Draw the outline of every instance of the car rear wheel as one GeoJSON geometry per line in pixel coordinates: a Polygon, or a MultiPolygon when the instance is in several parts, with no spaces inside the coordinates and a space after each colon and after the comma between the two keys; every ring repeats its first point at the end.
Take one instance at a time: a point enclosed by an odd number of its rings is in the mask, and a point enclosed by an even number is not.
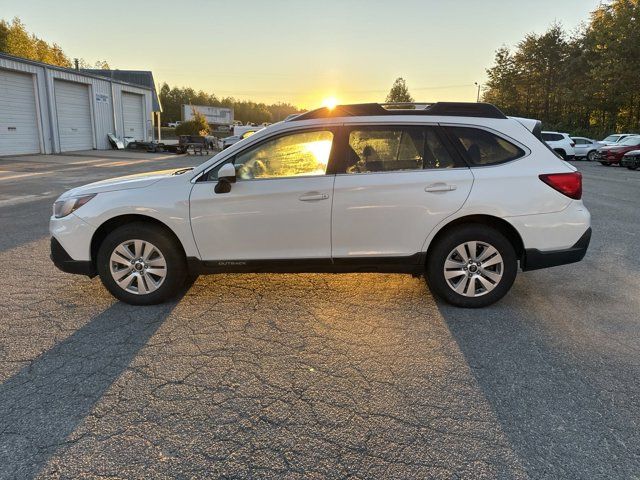
{"type": "Polygon", "coordinates": [[[430,252],[426,270],[426,276],[429,287],[435,295],[453,305],[465,308],[475,308],[487,306],[501,299],[510,289],[515,279],[517,271],[517,260],[515,250],[509,240],[499,230],[479,224],[470,224],[457,227],[439,239],[430,252]]]}
{"type": "Polygon", "coordinates": [[[106,237],[99,248],[97,258],[97,268],[102,282],[113,296],[124,302],[135,305],[150,305],[164,302],[177,294],[185,282],[187,274],[186,260],[180,246],[172,235],[160,227],[143,223],[134,223],[117,228],[106,237]]]}

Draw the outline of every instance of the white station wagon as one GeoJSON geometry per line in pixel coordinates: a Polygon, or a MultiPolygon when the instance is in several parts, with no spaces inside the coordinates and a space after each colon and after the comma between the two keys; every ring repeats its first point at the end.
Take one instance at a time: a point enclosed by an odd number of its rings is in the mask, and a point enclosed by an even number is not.
{"type": "Polygon", "coordinates": [[[559,159],[540,139],[540,121],[508,118],[492,104],[440,103],[416,105],[366,104],[317,109],[271,126],[243,140],[195,168],[156,172],[97,182],[65,192],[56,202],[50,223],[52,260],[62,271],[99,277],[116,298],[132,304],[155,304],[179,293],[187,278],[206,273],[241,272],[379,272],[424,275],[433,294],[459,307],[482,307],[503,298],[513,284],[518,266],[524,271],[579,261],[584,257],[591,236],[590,215],[581,200],[582,178],[573,166],[559,159]]]}

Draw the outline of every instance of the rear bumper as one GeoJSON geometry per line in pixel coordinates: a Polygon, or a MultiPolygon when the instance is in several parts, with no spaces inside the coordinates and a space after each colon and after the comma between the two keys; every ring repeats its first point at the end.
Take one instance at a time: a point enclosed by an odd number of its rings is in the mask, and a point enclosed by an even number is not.
{"type": "Polygon", "coordinates": [[[589,227],[576,243],[571,247],[567,249],[551,251],[541,251],[537,249],[526,249],[521,260],[521,267],[523,271],[527,271],[573,263],[580,261],[584,258],[589,245],[592,231],[589,227]]]}
{"type": "Polygon", "coordinates": [[[92,261],[77,260],[73,260],[59,242],[53,237],[51,239],[51,250],[50,257],[56,267],[62,271],[68,273],[85,275],[91,277],[96,276],[95,268],[92,261]]]}

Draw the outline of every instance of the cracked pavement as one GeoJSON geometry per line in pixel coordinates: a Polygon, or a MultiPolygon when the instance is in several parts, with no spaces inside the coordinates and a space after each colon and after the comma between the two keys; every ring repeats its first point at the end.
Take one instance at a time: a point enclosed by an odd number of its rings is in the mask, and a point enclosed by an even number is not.
{"type": "Polygon", "coordinates": [[[637,200],[640,173],[577,162],[585,177],[585,202],[593,214],[594,237],[583,263],[519,275],[512,291],[501,303],[482,310],[458,310],[434,301],[423,280],[401,275],[354,274],[350,275],[222,275],[201,277],[174,302],[154,307],[133,307],[114,301],[97,280],[58,272],[48,259],[47,222],[53,198],[66,187],[126,173],[198,163],[202,158],[135,155],[131,167],[108,157],[103,163],[92,161],[111,152],[92,152],[70,180],[69,157],[0,158],[0,170],[45,172],[33,178],[0,181],[7,203],[0,202],[0,410],[0,478],[569,478],[640,478],[640,361],[640,265],[635,248],[640,228],[637,200]],[[11,195],[23,198],[11,204],[11,195]]]}

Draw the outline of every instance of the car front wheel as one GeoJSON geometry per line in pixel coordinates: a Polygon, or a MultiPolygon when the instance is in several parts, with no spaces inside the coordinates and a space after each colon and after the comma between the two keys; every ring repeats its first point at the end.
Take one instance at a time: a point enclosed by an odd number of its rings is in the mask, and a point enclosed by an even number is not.
{"type": "Polygon", "coordinates": [[[596,156],[596,151],[594,150],[590,151],[589,151],[587,155],[587,160],[590,161],[594,161],[596,156]]]}
{"type": "Polygon", "coordinates": [[[435,295],[455,306],[466,308],[475,308],[487,306],[501,299],[510,289],[515,279],[517,271],[517,260],[515,251],[509,240],[500,232],[494,228],[478,224],[472,224],[456,227],[438,240],[429,253],[426,276],[429,287],[435,295]]]}
{"type": "Polygon", "coordinates": [[[186,262],[180,246],[170,233],[157,226],[141,223],[134,223],[117,228],[107,236],[100,246],[97,257],[97,268],[102,282],[113,296],[124,302],[135,305],[150,305],[164,302],[177,294],[185,282],[187,273],[186,262]]]}

